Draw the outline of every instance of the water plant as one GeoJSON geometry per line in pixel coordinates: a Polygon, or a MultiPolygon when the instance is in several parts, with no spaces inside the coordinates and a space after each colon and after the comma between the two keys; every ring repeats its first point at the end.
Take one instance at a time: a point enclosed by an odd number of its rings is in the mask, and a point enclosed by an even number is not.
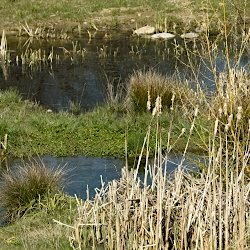
{"type": "Polygon", "coordinates": [[[97,46],[97,53],[99,58],[102,59],[106,59],[109,55],[110,54],[108,50],[108,46],[107,45],[103,45],[103,46],[99,48],[97,46]]]}
{"type": "Polygon", "coordinates": [[[8,68],[11,61],[10,58],[10,54],[7,47],[7,41],[5,33],[5,30],[3,29],[1,41],[0,48],[0,63],[3,73],[5,79],[9,78],[8,77],[8,68]]]}
{"type": "Polygon", "coordinates": [[[53,170],[46,167],[44,164],[36,162],[32,162],[29,164],[27,164],[3,171],[0,177],[0,202],[1,206],[6,212],[7,219],[11,221],[24,215],[27,211],[32,210],[35,206],[37,202],[45,197],[49,194],[54,194],[60,191],[64,172],[62,168],[58,168],[53,170]]]}
{"type": "Polygon", "coordinates": [[[125,111],[126,107],[126,100],[124,96],[125,96],[125,89],[120,79],[110,78],[106,75],[106,102],[107,106],[111,111],[116,112],[120,112],[125,111]]]}

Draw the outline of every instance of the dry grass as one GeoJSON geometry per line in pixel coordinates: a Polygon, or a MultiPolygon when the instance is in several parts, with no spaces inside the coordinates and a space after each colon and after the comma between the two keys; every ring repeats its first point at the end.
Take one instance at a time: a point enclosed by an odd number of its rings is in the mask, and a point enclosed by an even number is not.
{"type": "MultiPolygon", "coordinates": [[[[154,161],[150,166],[148,158],[144,167],[144,179],[139,179],[138,175],[139,161],[136,169],[129,171],[127,167],[123,169],[121,179],[112,181],[107,185],[103,184],[93,200],[78,201],[78,212],[73,226],[68,226],[72,230],[71,244],[74,249],[86,249],[87,247],[109,249],[247,249],[250,243],[250,220],[249,216],[250,208],[250,185],[249,180],[245,173],[248,167],[250,144],[246,144],[247,148],[243,158],[237,147],[233,150],[228,146],[227,134],[220,130],[216,121],[214,127],[214,133],[211,134],[208,160],[204,164],[204,170],[194,175],[185,171],[183,164],[185,157],[185,151],[183,155],[183,160],[172,178],[167,175],[167,166],[162,162],[166,162],[168,156],[162,155],[161,144],[160,127],[158,127],[154,161]]],[[[162,115],[161,110],[155,107],[156,117],[159,122],[162,115]]],[[[150,129],[149,125],[149,130],[145,138],[143,147],[147,148],[150,129]]],[[[189,133],[191,134],[195,123],[195,119],[189,133]]],[[[197,109],[193,117],[197,116],[197,109]]]]}
{"type": "MultiPolygon", "coordinates": [[[[218,87],[216,95],[212,100],[212,103],[210,107],[210,110],[212,117],[218,117],[220,122],[224,127],[228,124],[232,130],[232,134],[236,132],[237,128],[242,128],[242,138],[245,131],[246,132],[248,128],[250,116],[250,105],[249,101],[250,95],[250,79],[246,71],[242,69],[238,70],[231,69],[228,74],[222,73],[220,74],[218,82],[218,87]]],[[[229,128],[227,125],[227,129],[229,128]]]]}
{"type": "Polygon", "coordinates": [[[207,172],[201,173],[198,178],[184,172],[181,168],[176,172],[173,180],[169,180],[164,169],[161,165],[161,160],[158,164],[151,166],[145,166],[145,174],[154,173],[152,177],[152,184],[148,186],[138,180],[135,172],[124,169],[120,180],[111,182],[107,187],[102,188],[93,201],[79,202],[78,216],[75,222],[71,241],[75,249],[84,249],[91,244],[94,250],[100,245],[105,249],[233,249],[245,249],[250,245],[249,230],[249,214],[250,210],[249,197],[249,183],[244,181],[244,168],[238,175],[228,171],[226,177],[216,173],[215,168],[229,168],[229,162],[223,162],[219,150],[211,156],[207,172]]]}

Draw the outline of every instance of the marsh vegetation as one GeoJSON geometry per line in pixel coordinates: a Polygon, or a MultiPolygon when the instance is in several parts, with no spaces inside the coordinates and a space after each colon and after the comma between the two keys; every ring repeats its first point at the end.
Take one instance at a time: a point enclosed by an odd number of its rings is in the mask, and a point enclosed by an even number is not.
{"type": "MultiPolygon", "coordinates": [[[[4,208],[10,221],[15,222],[0,229],[1,249],[99,249],[248,249],[250,245],[250,176],[249,163],[250,137],[249,88],[250,83],[249,70],[249,48],[250,34],[247,25],[247,14],[249,10],[246,1],[238,7],[224,1],[219,4],[221,10],[215,18],[214,8],[218,3],[209,0],[209,8],[199,40],[184,39],[181,47],[177,40],[172,41],[177,61],[189,68],[190,78],[186,82],[178,74],[169,77],[152,68],[133,72],[121,88],[109,81],[107,85],[107,99],[105,105],[99,106],[88,112],[82,112],[79,103],[72,102],[70,112],[56,112],[46,109],[35,102],[24,100],[16,90],[0,91],[0,160],[10,156],[23,157],[37,154],[115,156],[124,157],[127,161],[123,169],[121,178],[108,183],[103,183],[93,199],[84,199],[69,197],[57,190],[62,174],[61,170],[51,173],[44,166],[36,165],[24,166],[17,171],[9,170],[1,171],[0,206],[4,208]],[[184,163],[190,151],[205,155],[205,161],[197,163],[197,172],[186,171],[184,163]],[[173,150],[182,153],[182,160],[174,173],[169,176],[165,162],[173,150]],[[199,69],[204,66],[209,71],[212,88],[208,91],[204,87],[199,69]],[[135,159],[134,169],[129,169],[128,162],[131,157],[135,159]],[[218,36],[211,37],[215,20],[218,36]],[[144,177],[140,178],[137,173],[142,165],[144,169],[144,177]],[[235,20],[235,25],[228,26],[230,20],[235,20]],[[248,59],[242,64],[243,55],[248,59]]],[[[27,50],[25,62],[31,66],[30,60],[54,64],[50,53],[44,57],[41,51],[27,50]]],[[[0,50],[2,70],[8,78],[8,42],[3,32],[0,50]]],[[[86,50],[74,43],[71,51],[64,51],[65,55],[69,53],[73,65],[86,56],[86,50]]],[[[96,49],[101,61],[110,56],[115,59],[119,54],[119,49],[112,51],[103,46],[96,49]]],[[[89,13],[105,7],[95,0],[84,7],[89,13]]],[[[165,17],[157,17],[158,30],[169,28],[171,23],[166,21],[165,17]]],[[[44,31],[25,25],[26,32],[34,36],[44,31]]],[[[6,1],[6,5],[19,6],[21,14],[24,0],[14,1],[6,1]]],[[[132,47],[130,55],[140,57],[144,51],[138,47],[132,47]]],[[[161,4],[145,1],[151,9],[162,8],[161,4]]],[[[111,7],[120,7],[124,1],[110,1],[111,7]]],[[[126,2],[126,6],[140,5],[140,1],[126,2]]],[[[60,15],[65,16],[66,12],[62,9],[60,15]]],[[[96,24],[92,23],[93,28],[98,31],[96,24]]],[[[83,9],[77,8],[81,15],[83,9]]],[[[163,56],[168,56],[166,49],[163,56]]],[[[64,1],[67,8],[69,2],[64,1]]]]}

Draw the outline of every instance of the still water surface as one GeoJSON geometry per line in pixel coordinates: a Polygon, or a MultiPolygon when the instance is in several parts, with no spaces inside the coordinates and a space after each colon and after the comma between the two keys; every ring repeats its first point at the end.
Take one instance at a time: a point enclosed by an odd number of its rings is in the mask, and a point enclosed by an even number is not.
{"type": "MultiPolygon", "coordinates": [[[[185,66],[189,64],[189,59],[184,49],[184,42],[179,38],[166,41],[155,41],[145,38],[140,38],[133,36],[131,32],[127,32],[115,34],[98,31],[90,40],[87,33],[82,33],[79,37],[74,37],[70,40],[36,39],[32,39],[27,42],[27,38],[23,37],[7,37],[8,43],[8,48],[11,52],[11,62],[9,67],[5,71],[0,69],[0,89],[16,88],[22,93],[23,97],[36,101],[42,105],[55,111],[68,110],[71,101],[81,104],[82,110],[89,110],[96,106],[104,103],[107,95],[107,80],[112,82],[115,88],[120,82],[125,88],[128,77],[134,71],[140,69],[145,70],[152,68],[168,76],[177,75],[183,79],[192,82],[193,78],[192,70],[185,66]],[[16,56],[19,56],[20,61],[21,54],[30,49],[35,50],[41,49],[47,57],[53,50],[53,59],[52,63],[41,63],[41,65],[35,66],[24,65],[16,63],[16,56]],[[73,47],[77,44],[77,50],[84,50],[84,56],[78,56],[76,60],[72,60],[73,56],[73,47]],[[63,53],[64,48],[70,53],[63,53]],[[55,60],[58,54],[59,59],[55,60]]],[[[202,50],[199,46],[199,38],[195,41],[191,41],[186,45],[190,52],[194,52],[191,60],[201,84],[207,89],[213,90],[213,77],[209,68],[208,60],[201,58],[202,50]],[[201,56],[194,56],[199,53],[201,56]]],[[[217,72],[225,70],[225,61],[223,58],[223,41],[218,53],[217,64],[217,72]]],[[[249,67],[249,54],[243,54],[241,60],[242,67],[249,67]]]]}
{"type": "MultiPolygon", "coordinates": [[[[95,189],[101,187],[101,177],[105,184],[115,179],[119,179],[121,176],[121,170],[125,165],[125,161],[121,159],[111,158],[86,157],[82,156],[72,157],[60,157],[45,156],[41,157],[32,159],[37,162],[41,162],[49,168],[54,169],[59,166],[64,168],[65,172],[65,180],[63,184],[64,188],[64,192],[68,194],[74,196],[76,195],[84,200],[88,197],[86,191],[88,188],[89,192],[90,198],[95,195],[95,189]]],[[[172,155],[168,157],[167,164],[167,173],[170,175],[177,168],[183,158],[179,155],[172,155]]],[[[13,167],[24,164],[30,162],[30,160],[24,160],[16,159],[9,162],[9,167],[13,167]]],[[[184,161],[183,167],[187,169],[194,169],[195,165],[190,161],[184,161]]],[[[139,170],[138,177],[143,178],[144,174],[144,170],[143,163],[139,170]]]]}

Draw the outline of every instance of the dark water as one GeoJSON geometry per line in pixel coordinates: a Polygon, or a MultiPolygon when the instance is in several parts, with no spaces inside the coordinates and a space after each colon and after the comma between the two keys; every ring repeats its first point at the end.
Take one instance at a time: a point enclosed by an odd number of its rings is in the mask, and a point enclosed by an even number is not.
{"type": "MultiPolygon", "coordinates": [[[[126,81],[131,73],[135,70],[153,68],[164,74],[171,76],[175,74],[179,75],[182,79],[188,79],[191,83],[193,78],[192,73],[184,64],[188,64],[187,52],[183,52],[184,43],[181,39],[165,41],[153,41],[149,39],[135,37],[129,32],[116,34],[112,34],[103,32],[97,32],[90,40],[87,33],[81,35],[70,40],[58,40],[34,39],[27,42],[27,38],[21,37],[7,37],[8,43],[8,48],[11,54],[11,62],[9,67],[2,70],[0,68],[0,89],[7,89],[11,87],[17,88],[22,94],[26,98],[36,101],[47,108],[50,108],[56,111],[68,109],[71,101],[75,102],[80,104],[83,110],[88,110],[97,105],[104,103],[106,99],[107,79],[111,81],[115,87],[121,82],[126,86],[126,81]],[[45,54],[47,58],[53,49],[53,59],[52,63],[42,63],[36,66],[21,65],[20,60],[21,54],[30,49],[35,50],[40,48],[45,54]],[[73,57],[73,46],[72,41],[76,45],[78,50],[84,50],[84,57],[81,56],[73,57]],[[69,54],[63,54],[63,48],[70,52],[69,54]],[[17,65],[15,58],[18,54],[19,60],[19,64],[17,65]],[[176,59],[176,51],[181,54],[176,59]],[[59,60],[56,60],[56,55],[60,56],[59,60]]],[[[213,89],[213,77],[206,59],[200,60],[200,56],[193,56],[193,64],[196,68],[202,84],[208,89],[213,89]]],[[[222,71],[225,67],[225,61],[222,53],[218,55],[217,64],[217,70],[222,71]]],[[[242,67],[249,67],[249,54],[243,54],[241,61],[242,67]]],[[[197,42],[191,42],[187,44],[190,51],[198,49],[198,39],[197,42]]]]}
{"type": "MultiPolygon", "coordinates": [[[[90,198],[94,196],[96,192],[96,188],[101,188],[101,180],[106,184],[110,181],[121,178],[121,170],[125,165],[125,161],[121,159],[111,158],[85,157],[81,156],[75,157],[58,157],[44,156],[39,158],[34,158],[33,161],[40,162],[46,166],[51,169],[55,169],[59,167],[63,167],[65,174],[65,180],[63,184],[64,188],[64,192],[72,196],[77,196],[86,200],[87,196],[86,190],[88,189],[90,198]]],[[[167,160],[167,172],[169,175],[174,172],[182,160],[182,156],[178,155],[170,155],[167,160]]],[[[24,164],[30,162],[30,160],[25,160],[15,159],[8,163],[9,167],[13,167],[24,164]]],[[[190,161],[184,161],[183,167],[187,169],[194,169],[195,165],[190,161]]],[[[139,170],[138,177],[143,178],[144,174],[144,170],[143,163],[139,170]]],[[[165,167],[165,162],[163,162],[163,163],[165,167]]]]}

